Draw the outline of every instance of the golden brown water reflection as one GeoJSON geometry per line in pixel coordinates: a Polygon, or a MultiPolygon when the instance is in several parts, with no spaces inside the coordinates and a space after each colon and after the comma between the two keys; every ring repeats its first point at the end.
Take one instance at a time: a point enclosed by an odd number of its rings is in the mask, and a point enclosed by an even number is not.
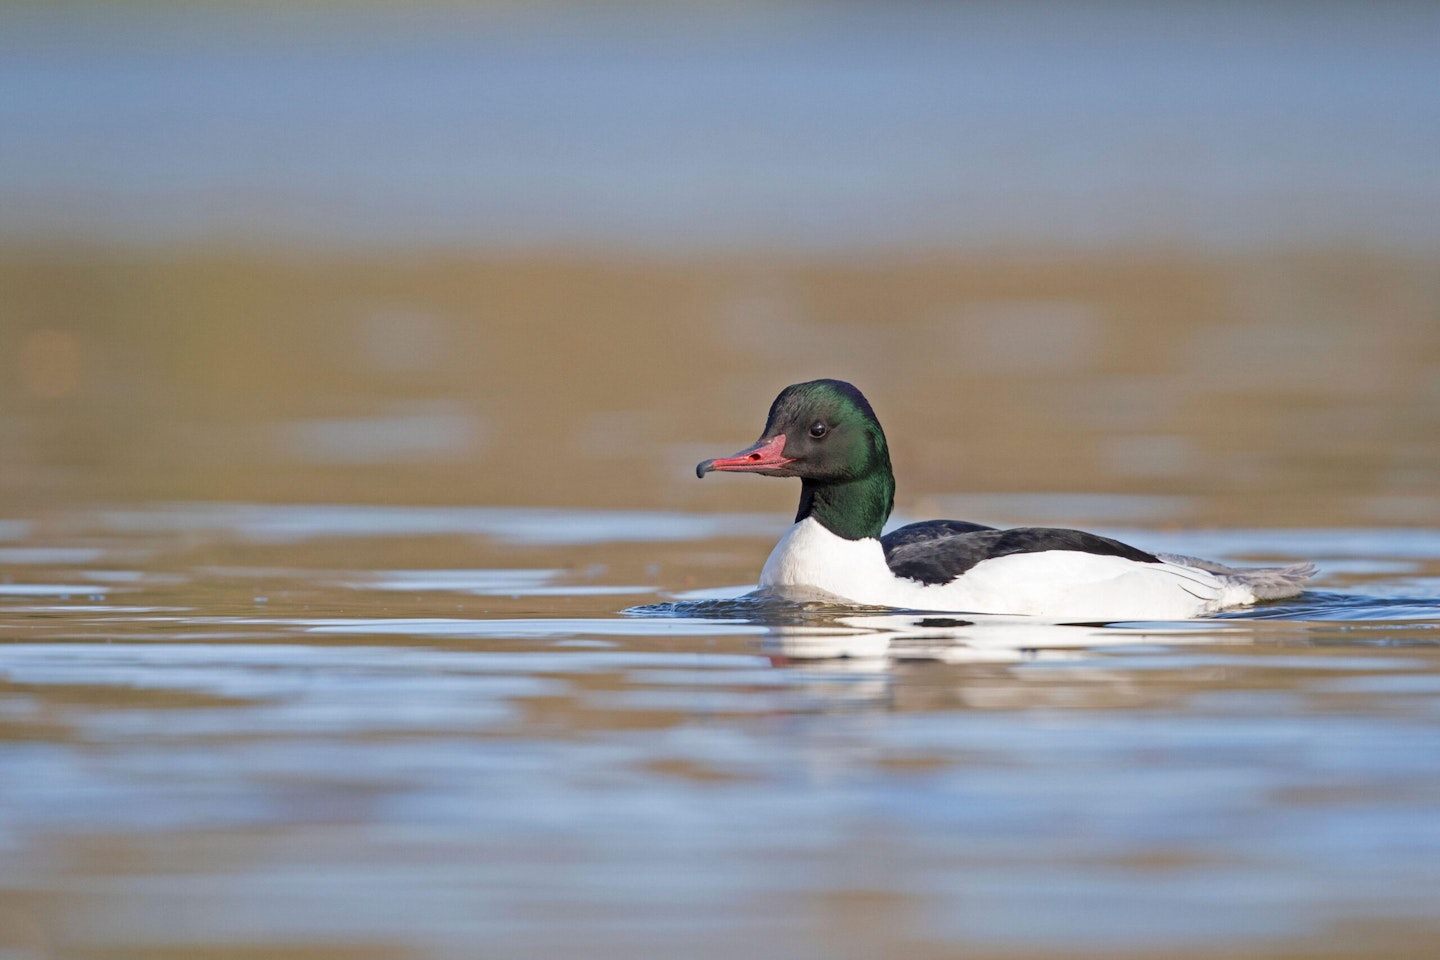
{"type": "MultiPolygon", "coordinates": [[[[1436,515],[1440,424],[1440,271],[1434,261],[1341,254],[1212,258],[1170,256],[688,261],[420,256],[355,257],[48,253],[12,248],[0,266],[0,350],[7,454],[0,482],[12,502],[155,499],[520,504],[762,510],[787,509],[793,493],[775,483],[685,483],[694,462],[750,441],[778,387],[813,376],[840,376],[862,385],[886,423],[895,455],[901,508],[919,514],[1006,509],[974,494],[1144,494],[1127,505],[1149,523],[1272,525],[1426,523],[1436,515]]],[[[1132,519],[1096,498],[1025,505],[1073,521],[1132,519]]]]}

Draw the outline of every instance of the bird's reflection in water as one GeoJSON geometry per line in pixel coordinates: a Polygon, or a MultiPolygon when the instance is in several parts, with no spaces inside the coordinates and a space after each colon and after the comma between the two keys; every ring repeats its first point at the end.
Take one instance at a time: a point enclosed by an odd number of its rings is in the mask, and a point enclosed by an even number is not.
{"type": "Polygon", "coordinates": [[[821,708],[885,707],[892,709],[1007,709],[1038,707],[1131,705],[1145,699],[1137,671],[1120,667],[1115,654],[1193,644],[1225,643],[1233,630],[1220,623],[1174,623],[1124,627],[1039,623],[1030,618],[922,613],[867,614],[819,616],[804,622],[769,624],[760,646],[774,667],[794,670],[798,686],[821,708]],[[1054,666],[1064,671],[1029,668],[1054,666]]]}

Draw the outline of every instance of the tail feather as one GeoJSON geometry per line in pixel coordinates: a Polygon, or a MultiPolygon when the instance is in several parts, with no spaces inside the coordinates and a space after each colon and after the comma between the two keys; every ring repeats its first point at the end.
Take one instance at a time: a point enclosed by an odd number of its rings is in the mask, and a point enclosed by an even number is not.
{"type": "Polygon", "coordinates": [[[1162,561],[1203,570],[1218,576],[1229,585],[1240,586],[1252,592],[1256,601],[1282,599],[1299,595],[1303,591],[1305,582],[1316,574],[1318,569],[1313,563],[1300,563],[1276,567],[1234,567],[1213,561],[1173,554],[1157,554],[1162,561]]]}

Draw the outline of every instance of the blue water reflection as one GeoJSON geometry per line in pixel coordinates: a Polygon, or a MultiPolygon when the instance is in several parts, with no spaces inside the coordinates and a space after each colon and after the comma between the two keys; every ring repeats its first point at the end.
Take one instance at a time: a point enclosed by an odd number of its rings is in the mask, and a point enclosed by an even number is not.
{"type": "Polygon", "coordinates": [[[1166,243],[1200,246],[1355,243],[1436,250],[1440,209],[1433,159],[1440,151],[1436,10],[1427,4],[1215,5],[1208,4],[905,4],[899,5],[583,6],[271,7],[260,5],[13,5],[0,12],[0,198],[7,235],[171,239],[273,237],[361,246],[461,242],[497,247],[613,244],[659,251],[789,247],[860,250],[881,246],[1166,243]]]}
{"type": "Polygon", "coordinates": [[[470,958],[479,942],[498,954],[756,956],[885,955],[919,942],[970,953],[1133,951],[1139,957],[1283,947],[1297,953],[1340,923],[1361,931],[1348,957],[1382,954],[1381,922],[1425,946],[1440,875],[1440,597],[1401,589],[1440,575],[1440,549],[1427,531],[1146,531],[1173,549],[1285,560],[1316,554],[1352,564],[1294,602],[1212,620],[1077,627],[1006,618],[835,608],[721,587],[733,569],[706,565],[730,543],[766,546],[775,519],[659,513],[189,503],[64,511],[15,530],[12,591],[0,598],[0,944],[60,943],[69,951],[248,950],[286,958],[297,941],[339,956],[364,956],[357,944],[392,943],[401,954],[470,958]],[[99,573],[111,588],[98,599],[60,592],[99,573]],[[636,565],[663,571],[634,595],[636,565]],[[40,903],[20,924],[6,903],[40,903]]]}

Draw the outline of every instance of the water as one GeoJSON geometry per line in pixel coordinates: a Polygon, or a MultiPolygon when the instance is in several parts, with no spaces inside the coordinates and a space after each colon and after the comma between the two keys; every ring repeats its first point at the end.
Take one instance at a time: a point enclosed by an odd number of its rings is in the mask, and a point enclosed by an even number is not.
{"type": "Polygon", "coordinates": [[[0,960],[375,960],[531,956],[735,958],[1431,958],[1440,954],[1440,194],[1440,76],[1434,4],[635,4],[161,3],[0,4],[0,960]],[[1085,527],[1154,549],[1242,563],[1317,562],[1322,576],[1296,600],[1197,622],[1073,626],[794,605],[744,595],[795,506],[794,486],[755,478],[694,478],[695,462],[745,447],[781,386],[817,376],[855,381],[881,414],[897,471],[897,517],[1085,527]]]}
{"type": "Polygon", "coordinates": [[[1,237],[182,244],[205,238],[374,249],[398,243],[517,250],[630,247],[654,254],[799,249],[858,254],[884,249],[1202,246],[1215,251],[1337,244],[1434,253],[1440,248],[1437,114],[1436,9],[1424,3],[1328,3],[1299,14],[1282,4],[991,4],[691,4],[671,10],[648,4],[373,4],[338,15],[326,4],[10,4],[0,11],[1,237]]]}
{"type": "Polygon", "coordinates": [[[989,955],[1381,955],[1440,947],[1435,921],[1440,872],[1440,543],[1419,530],[1128,531],[1143,544],[1234,559],[1318,559],[1326,569],[1315,590],[1292,602],[1208,621],[1081,627],[791,605],[743,597],[747,565],[785,518],[621,511],[273,506],[198,502],[85,508],[6,518],[0,622],[0,941],[11,956],[471,957],[528,955],[762,957],[989,955]]]}

